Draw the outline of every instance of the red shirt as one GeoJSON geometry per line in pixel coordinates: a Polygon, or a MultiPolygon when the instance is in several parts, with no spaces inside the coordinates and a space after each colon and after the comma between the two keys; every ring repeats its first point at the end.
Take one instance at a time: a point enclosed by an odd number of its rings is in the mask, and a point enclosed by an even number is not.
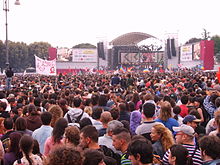
{"type": "Polygon", "coordinates": [[[181,110],[180,115],[180,116],[184,118],[187,114],[188,116],[188,107],[185,105],[184,104],[180,105],[181,110]]]}

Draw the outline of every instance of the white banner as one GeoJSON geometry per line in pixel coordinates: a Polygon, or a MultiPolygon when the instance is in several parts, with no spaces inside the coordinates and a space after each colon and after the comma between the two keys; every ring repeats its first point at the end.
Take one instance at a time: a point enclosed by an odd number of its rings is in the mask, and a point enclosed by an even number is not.
{"type": "Polygon", "coordinates": [[[48,75],[56,75],[56,59],[50,61],[46,60],[44,60],[36,56],[35,57],[36,72],[37,74],[48,75]]]}
{"type": "Polygon", "coordinates": [[[181,47],[181,56],[180,61],[192,61],[192,45],[185,45],[181,47]]]}
{"type": "Polygon", "coordinates": [[[73,48],[72,51],[72,61],[75,62],[97,62],[97,49],[87,49],[73,48]]]}

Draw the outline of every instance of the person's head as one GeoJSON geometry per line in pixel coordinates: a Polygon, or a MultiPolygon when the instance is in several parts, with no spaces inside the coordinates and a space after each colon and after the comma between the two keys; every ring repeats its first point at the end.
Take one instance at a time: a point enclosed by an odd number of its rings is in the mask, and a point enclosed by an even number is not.
{"type": "Polygon", "coordinates": [[[94,109],[92,114],[92,118],[96,120],[99,120],[103,111],[103,109],[99,107],[98,107],[94,109]]]}
{"type": "Polygon", "coordinates": [[[163,101],[165,102],[161,103],[161,108],[159,118],[164,121],[166,121],[170,118],[172,117],[172,109],[171,104],[167,101],[163,101]]]}
{"type": "Polygon", "coordinates": [[[125,128],[116,128],[118,129],[114,129],[113,132],[112,138],[113,142],[112,145],[116,148],[114,149],[119,150],[123,152],[127,150],[128,144],[129,144],[131,140],[131,136],[129,130],[128,130],[125,128]]]}
{"type": "Polygon", "coordinates": [[[84,108],[84,112],[86,113],[90,116],[92,116],[93,111],[92,108],[93,107],[87,106],[84,108]]]}
{"type": "Polygon", "coordinates": [[[193,165],[192,158],[189,156],[188,151],[186,148],[179,144],[174,144],[176,145],[171,146],[169,156],[168,155],[169,164],[174,165],[193,165]]]}
{"type": "Polygon", "coordinates": [[[109,112],[110,112],[113,119],[114,120],[120,119],[119,118],[119,110],[115,107],[116,108],[112,108],[109,112]]]}
{"type": "MultiPolygon", "coordinates": [[[[220,110],[219,110],[215,112],[214,115],[215,123],[217,126],[217,127],[219,130],[220,131],[220,110]]],[[[220,132],[219,132],[219,133],[220,133],[220,132]]]]}
{"type": "Polygon", "coordinates": [[[162,144],[164,151],[167,151],[174,143],[174,141],[173,136],[171,131],[163,125],[161,124],[157,124],[153,126],[151,130],[151,134],[150,134],[152,141],[160,141],[162,144]]]}
{"type": "Polygon", "coordinates": [[[53,128],[56,122],[59,118],[63,117],[63,112],[59,105],[53,105],[48,109],[48,113],[49,111],[52,115],[51,125],[53,128]]]}
{"type": "Polygon", "coordinates": [[[31,115],[37,115],[37,113],[38,115],[37,110],[34,104],[29,104],[28,107],[28,114],[31,115]]]}
{"type": "Polygon", "coordinates": [[[66,119],[65,118],[61,118],[57,120],[53,129],[52,134],[54,142],[55,143],[59,143],[62,138],[63,135],[66,127],[68,126],[68,123],[66,119]]]}
{"type": "Polygon", "coordinates": [[[178,106],[175,106],[173,109],[173,113],[175,114],[174,117],[174,119],[178,120],[178,115],[180,114],[181,110],[182,109],[178,106]]]}
{"type": "Polygon", "coordinates": [[[99,135],[97,130],[94,126],[90,125],[86,126],[81,130],[80,135],[80,146],[83,148],[89,148],[91,144],[98,143],[98,135],[99,135]]]}
{"type": "Polygon", "coordinates": [[[113,120],[109,122],[108,121],[108,126],[106,131],[109,136],[112,136],[112,132],[116,129],[119,128],[123,128],[123,124],[119,121],[117,120],[113,120]]]}
{"type": "Polygon", "coordinates": [[[20,140],[19,144],[20,148],[24,155],[27,160],[28,160],[29,164],[32,164],[33,162],[33,161],[29,156],[33,149],[34,144],[34,140],[33,140],[32,136],[27,135],[23,135],[20,140]]]}
{"type": "Polygon", "coordinates": [[[216,97],[215,104],[215,105],[217,108],[220,107],[220,97],[218,97],[217,99],[216,97]]]}
{"type": "Polygon", "coordinates": [[[9,148],[9,152],[14,152],[17,158],[19,158],[19,156],[21,156],[19,144],[19,142],[22,136],[21,133],[17,132],[14,132],[9,135],[10,143],[9,148]]]}
{"type": "Polygon", "coordinates": [[[101,121],[103,125],[107,125],[108,123],[108,122],[112,121],[112,117],[110,112],[106,111],[105,111],[101,114],[100,121],[101,121]]]}
{"type": "Polygon", "coordinates": [[[44,165],[82,165],[83,159],[80,152],[74,148],[69,146],[67,146],[61,145],[63,146],[60,146],[51,151],[47,157],[44,163],[46,164],[44,165]]]}
{"type": "Polygon", "coordinates": [[[151,103],[145,103],[143,106],[142,110],[145,117],[148,118],[152,118],[154,116],[155,112],[155,105],[151,103]]]}
{"type": "Polygon", "coordinates": [[[41,117],[40,115],[42,123],[44,125],[50,125],[52,117],[52,114],[51,113],[46,111],[46,112],[41,113],[41,117]]]}
{"type": "Polygon", "coordinates": [[[84,153],[84,160],[82,165],[105,165],[104,160],[104,154],[101,152],[97,150],[91,149],[86,149],[84,153]]]}
{"type": "Polygon", "coordinates": [[[181,98],[181,103],[185,105],[188,103],[189,99],[190,98],[186,95],[183,95],[181,98]]]}
{"type": "Polygon", "coordinates": [[[92,121],[90,120],[91,119],[86,117],[84,118],[79,121],[80,129],[81,129],[86,126],[88,125],[92,125],[92,121]]]}
{"type": "Polygon", "coordinates": [[[7,107],[7,103],[5,102],[0,101],[0,110],[1,112],[5,111],[7,107]]]}
{"type": "Polygon", "coordinates": [[[183,124],[179,127],[173,127],[173,129],[176,133],[175,140],[176,138],[176,143],[179,144],[185,144],[193,142],[194,137],[195,133],[195,130],[190,126],[183,124]]]}
{"type": "Polygon", "coordinates": [[[70,143],[74,145],[75,146],[77,146],[79,144],[80,138],[80,130],[75,126],[67,126],[69,127],[65,128],[65,132],[64,137],[65,137],[64,141],[65,139],[65,143],[70,143]]]}
{"type": "Polygon", "coordinates": [[[127,108],[125,103],[120,103],[118,107],[119,107],[119,111],[123,111],[123,112],[127,111],[127,108]]]}
{"type": "Polygon", "coordinates": [[[18,117],[15,122],[15,129],[18,131],[25,131],[27,128],[27,123],[26,119],[22,117],[18,117]]]}
{"type": "Polygon", "coordinates": [[[132,140],[128,147],[128,151],[127,149],[129,155],[129,159],[130,159],[133,165],[139,165],[140,163],[145,164],[149,164],[153,162],[153,149],[152,145],[150,141],[146,139],[147,140],[142,140],[136,139],[138,140],[132,140]]]}
{"type": "Polygon", "coordinates": [[[188,115],[186,116],[185,116],[183,120],[183,124],[184,124],[191,126],[194,130],[197,126],[197,123],[201,121],[202,120],[197,119],[194,115],[188,115]]]}
{"type": "Polygon", "coordinates": [[[7,130],[13,129],[13,124],[14,126],[13,119],[11,118],[5,118],[3,124],[4,124],[4,128],[7,130]]]}
{"type": "Polygon", "coordinates": [[[106,106],[107,104],[107,100],[108,102],[106,95],[100,95],[98,102],[98,105],[101,106],[106,106]]]}
{"type": "Polygon", "coordinates": [[[80,106],[82,102],[81,98],[77,97],[74,97],[73,102],[74,107],[76,108],[80,107],[80,106]]]}
{"type": "Polygon", "coordinates": [[[200,145],[202,159],[205,161],[209,159],[216,160],[216,159],[220,159],[220,138],[216,136],[206,136],[202,137],[199,141],[199,147],[200,145]]]}

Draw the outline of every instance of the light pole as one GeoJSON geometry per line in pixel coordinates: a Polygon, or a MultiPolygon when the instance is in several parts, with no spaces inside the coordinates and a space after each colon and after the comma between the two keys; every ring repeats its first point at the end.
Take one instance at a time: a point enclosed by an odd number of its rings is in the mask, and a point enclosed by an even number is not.
{"type": "MultiPolygon", "coordinates": [[[[6,38],[5,42],[6,48],[6,66],[9,66],[9,57],[8,50],[9,52],[8,41],[8,19],[7,21],[8,17],[7,19],[7,14],[9,11],[9,0],[4,0],[3,7],[4,12],[5,10],[5,15],[6,23],[5,21],[6,33],[6,38]]],[[[19,0],[16,0],[15,3],[15,5],[20,5],[20,4],[19,0]]]]}

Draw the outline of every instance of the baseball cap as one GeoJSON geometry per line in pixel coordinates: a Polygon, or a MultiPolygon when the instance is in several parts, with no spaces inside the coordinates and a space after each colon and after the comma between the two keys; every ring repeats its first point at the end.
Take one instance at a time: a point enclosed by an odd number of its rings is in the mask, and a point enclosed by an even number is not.
{"type": "Polygon", "coordinates": [[[183,124],[179,127],[173,127],[173,130],[176,132],[180,132],[180,131],[190,136],[194,136],[195,132],[193,128],[190,126],[183,124]]]}
{"type": "Polygon", "coordinates": [[[201,120],[196,118],[194,115],[188,115],[184,117],[183,122],[185,124],[188,122],[201,122],[201,120]]]}

